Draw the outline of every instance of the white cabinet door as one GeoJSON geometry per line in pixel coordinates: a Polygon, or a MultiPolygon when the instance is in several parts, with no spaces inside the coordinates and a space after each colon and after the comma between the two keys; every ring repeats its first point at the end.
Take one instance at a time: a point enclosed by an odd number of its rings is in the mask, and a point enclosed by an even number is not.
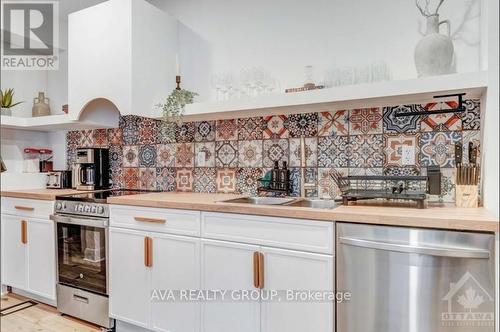
{"type": "Polygon", "coordinates": [[[109,280],[110,302],[110,316],[123,321],[146,328],[149,327],[150,313],[150,296],[151,268],[145,266],[145,257],[146,251],[144,238],[149,234],[143,232],[121,229],[109,228],[109,280]]]}
{"type": "MultiPolygon", "coordinates": [[[[202,240],[202,256],[201,260],[202,272],[202,289],[209,290],[228,290],[228,297],[231,290],[250,290],[254,289],[253,274],[253,253],[259,250],[258,246],[211,240],[202,240]]],[[[255,332],[260,331],[260,304],[258,301],[242,302],[212,302],[202,302],[202,331],[207,332],[255,332]]]]}
{"type": "Polygon", "coordinates": [[[54,222],[50,220],[34,219],[29,219],[27,230],[28,266],[28,287],[30,292],[52,300],[56,300],[56,266],[55,235],[54,222]]]}
{"type": "Polygon", "coordinates": [[[152,294],[154,294],[154,299],[151,304],[151,325],[152,329],[158,331],[181,332],[198,332],[200,328],[200,302],[195,302],[180,301],[179,292],[173,292],[176,301],[170,301],[166,296],[166,291],[195,290],[200,289],[200,239],[180,236],[161,234],[155,233],[152,237],[153,244],[152,261],[152,294]]]}
{"type": "Polygon", "coordinates": [[[23,227],[27,227],[27,219],[20,217],[1,214],[1,240],[2,284],[22,289],[27,289],[27,276],[26,272],[27,266],[27,244],[23,242],[23,227]],[[24,222],[26,226],[22,226],[24,222]]]}
{"type": "MultiPolygon", "coordinates": [[[[260,251],[264,254],[264,290],[328,291],[333,293],[334,285],[334,271],[333,256],[262,247],[260,251]]],[[[289,301],[283,300],[281,301],[263,301],[261,312],[262,332],[301,332],[305,331],[324,332],[334,332],[334,302],[327,302],[289,301]]]]}

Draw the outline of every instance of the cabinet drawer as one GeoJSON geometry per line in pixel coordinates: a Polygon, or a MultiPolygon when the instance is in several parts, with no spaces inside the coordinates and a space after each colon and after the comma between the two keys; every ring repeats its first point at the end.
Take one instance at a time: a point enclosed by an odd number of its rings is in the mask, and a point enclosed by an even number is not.
{"type": "Polygon", "coordinates": [[[194,211],[167,209],[129,206],[115,205],[110,205],[110,225],[114,227],[119,227],[139,230],[177,234],[195,236],[200,236],[200,211],[194,211]]]}
{"type": "Polygon", "coordinates": [[[329,254],[333,254],[334,246],[334,222],[328,222],[286,218],[282,218],[235,214],[215,213],[202,213],[201,231],[202,237],[214,239],[264,245],[274,247],[329,254]]]}
{"type": "Polygon", "coordinates": [[[32,217],[44,219],[48,219],[53,212],[54,201],[47,201],[27,199],[18,198],[2,197],[1,202],[2,214],[9,214],[19,216],[32,217]]]}

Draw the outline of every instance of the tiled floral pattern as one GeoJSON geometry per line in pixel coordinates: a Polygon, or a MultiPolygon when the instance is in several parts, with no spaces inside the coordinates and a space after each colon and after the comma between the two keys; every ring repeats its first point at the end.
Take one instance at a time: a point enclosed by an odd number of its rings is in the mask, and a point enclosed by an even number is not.
{"type": "Polygon", "coordinates": [[[244,118],[238,120],[238,140],[257,140],[263,138],[263,117],[252,117],[250,118],[244,118]]]}
{"type": "Polygon", "coordinates": [[[156,190],[156,169],[154,168],[139,168],[139,189],[144,190],[156,190]]]}
{"type": "Polygon", "coordinates": [[[348,167],[350,154],[349,149],[349,136],[334,136],[332,137],[318,137],[318,167],[333,167],[337,168],[348,167]]]}
{"type": "Polygon", "coordinates": [[[370,134],[382,134],[382,110],[378,108],[366,108],[364,109],[354,109],[349,111],[349,135],[370,134]]]}
{"type": "Polygon", "coordinates": [[[260,177],[273,167],[275,161],[288,163],[292,185],[292,195],[300,195],[301,155],[301,137],[305,137],[306,162],[305,167],[306,181],[317,183],[317,189],[311,190],[305,194],[327,197],[332,189],[327,177],[328,172],[332,167],[346,174],[426,175],[426,166],[437,165],[442,166],[443,180],[443,195],[434,199],[444,201],[453,200],[454,184],[453,169],[455,165],[454,146],[457,142],[463,146],[463,163],[468,163],[469,154],[468,145],[471,141],[480,148],[480,105],[478,100],[465,100],[466,111],[460,114],[429,115],[401,117],[395,115],[400,112],[431,112],[442,107],[456,108],[456,101],[438,105],[433,103],[347,110],[331,110],[327,112],[286,115],[275,115],[228,120],[189,122],[174,125],[175,135],[167,139],[162,132],[163,122],[131,115],[120,117],[120,128],[73,131],[68,131],[66,138],[68,168],[75,161],[76,149],[80,147],[110,147],[110,175],[113,188],[152,189],[165,191],[238,192],[251,195],[256,195],[260,177]],[[402,163],[402,150],[404,146],[415,146],[415,162],[410,166],[402,163]]]}
{"type": "Polygon", "coordinates": [[[215,142],[199,142],[195,144],[195,167],[215,167],[215,142]]]}
{"type": "Polygon", "coordinates": [[[192,143],[178,143],[180,144],[176,144],[176,152],[175,163],[176,167],[193,167],[194,165],[194,144],[192,143]]]}
{"type": "Polygon", "coordinates": [[[224,168],[222,169],[217,169],[216,187],[218,192],[227,193],[231,193],[236,192],[236,169],[232,168],[224,168]]]}
{"type": "Polygon", "coordinates": [[[385,154],[384,167],[403,166],[403,162],[402,159],[403,153],[403,149],[405,146],[412,147],[415,152],[413,156],[414,161],[412,165],[406,164],[405,166],[419,165],[419,157],[420,147],[419,134],[407,135],[409,134],[386,134],[384,141],[384,150],[385,154]]]}
{"type": "Polygon", "coordinates": [[[254,196],[257,195],[258,188],[259,184],[258,182],[261,177],[262,179],[263,173],[261,168],[239,168],[236,175],[236,186],[239,193],[246,195],[254,196]]]}
{"type": "Polygon", "coordinates": [[[263,146],[262,140],[253,140],[249,141],[240,141],[238,150],[239,160],[239,167],[262,167],[262,144],[263,146]]]}
{"type": "Polygon", "coordinates": [[[157,167],[156,170],[156,190],[163,191],[175,191],[176,187],[176,169],[171,167],[157,167]]]}
{"type": "Polygon", "coordinates": [[[430,132],[421,134],[420,142],[422,154],[421,155],[421,165],[426,167],[428,166],[455,167],[454,149],[455,143],[461,143],[461,132],[430,132]]]}
{"type": "Polygon", "coordinates": [[[156,167],[156,160],[157,156],[156,151],[156,146],[154,145],[140,145],[139,148],[139,167],[156,167]]]}
{"type": "Polygon", "coordinates": [[[127,146],[127,145],[123,147],[123,167],[138,167],[139,165],[139,150],[137,145],[127,146]]]}
{"type": "MultiPolygon", "coordinates": [[[[462,124],[461,115],[457,113],[442,113],[440,114],[436,114],[426,115],[422,116],[421,121],[421,131],[456,131],[462,129],[462,124]]],[[[444,109],[457,108],[456,102],[449,102],[447,103],[429,103],[425,105],[425,109],[430,112],[437,110],[444,109]]]]}
{"type": "Polygon", "coordinates": [[[218,141],[215,148],[216,164],[217,167],[238,167],[238,142],[234,141],[218,141]]]}
{"type": "Polygon", "coordinates": [[[311,137],[317,135],[318,125],[318,113],[305,113],[303,114],[294,114],[290,115],[288,119],[288,123],[289,133],[290,137],[311,137]]]}
{"type": "Polygon", "coordinates": [[[193,175],[193,169],[189,168],[178,168],[176,174],[176,189],[177,191],[181,191],[188,192],[193,191],[193,184],[194,180],[193,175]]]}
{"type": "Polygon", "coordinates": [[[301,147],[301,138],[293,138],[289,140],[290,158],[290,167],[316,167],[317,165],[318,154],[317,137],[309,137],[304,139],[305,141],[305,165],[301,165],[301,154],[302,156],[301,147]]]}
{"type": "Polygon", "coordinates": [[[385,133],[414,133],[420,131],[420,116],[413,116],[397,117],[396,115],[399,113],[406,113],[423,111],[426,109],[420,105],[398,105],[400,106],[386,107],[383,108],[383,129],[385,133]]]}
{"type": "Polygon", "coordinates": [[[157,159],[156,163],[157,167],[174,167],[175,163],[176,148],[176,144],[157,144],[156,147],[156,155],[157,159]]]}
{"type": "Polygon", "coordinates": [[[349,161],[349,167],[361,167],[365,168],[378,167],[382,167],[384,158],[383,155],[383,135],[358,135],[356,136],[350,136],[349,141],[350,150],[349,161]]]}
{"type": "Polygon", "coordinates": [[[319,129],[318,134],[320,136],[344,136],[349,134],[349,114],[348,110],[336,110],[338,111],[327,112],[323,112],[319,113],[318,124],[319,129]]]}
{"type": "Polygon", "coordinates": [[[480,102],[477,100],[466,100],[465,103],[466,111],[462,113],[462,130],[480,130],[480,102]]]}
{"type": "Polygon", "coordinates": [[[193,122],[184,122],[177,126],[175,137],[177,142],[192,142],[194,141],[195,133],[195,123],[193,122]]]}
{"type": "Polygon", "coordinates": [[[216,192],[217,187],[216,186],[216,180],[217,178],[216,169],[214,168],[199,167],[194,169],[194,192],[200,192],[198,193],[208,192],[212,192],[210,193],[216,192]]]}
{"type": "Polygon", "coordinates": [[[228,120],[218,120],[216,123],[216,140],[237,140],[238,138],[238,120],[236,119],[232,119],[228,120]]]}
{"type": "Polygon", "coordinates": [[[203,121],[195,123],[195,135],[194,137],[196,142],[214,141],[215,137],[216,130],[215,127],[215,121],[203,121]]]}
{"type": "Polygon", "coordinates": [[[274,140],[264,140],[263,147],[263,166],[266,167],[270,167],[270,168],[274,167],[275,162],[279,162],[279,165],[281,168],[283,160],[288,163],[289,159],[288,156],[289,144],[289,140],[285,139],[276,139],[274,140]]]}
{"type": "Polygon", "coordinates": [[[140,145],[151,144],[155,144],[157,139],[158,131],[157,129],[158,125],[156,120],[147,118],[140,118],[142,119],[138,122],[139,132],[139,143],[140,145]]]}
{"type": "Polygon", "coordinates": [[[288,129],[288,115],[276,115],[274,116],[268,116],[263,118],[263,135],[265,139],[271,139],[288,138],[289,134],[288,129]]]}

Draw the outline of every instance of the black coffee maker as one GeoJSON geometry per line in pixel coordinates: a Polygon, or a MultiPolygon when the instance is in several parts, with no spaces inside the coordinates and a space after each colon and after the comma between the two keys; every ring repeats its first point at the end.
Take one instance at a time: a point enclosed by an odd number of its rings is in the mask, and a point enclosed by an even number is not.
{"type": "Polygon", "coordinates": [[[109,178],[109,150],[105,148],[81,148],[76,150],[76,160],[73,169],[73,181],[74,187],[78,190],[92,190],[107,189],[110,187],[109,178]]]}

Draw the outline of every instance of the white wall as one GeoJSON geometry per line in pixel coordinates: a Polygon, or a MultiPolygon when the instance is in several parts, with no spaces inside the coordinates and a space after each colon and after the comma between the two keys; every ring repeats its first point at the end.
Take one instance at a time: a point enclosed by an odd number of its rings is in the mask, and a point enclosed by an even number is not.
{"type": "MultiPolygon", "coordinates": [[[[181,29],[181,67],[187,87],[193,86],[202,94],[199,99],[206,99],[208,95],[209,79],[192,72],[194,67],[201,67],[185,61],[198,55],[198,61],[207,61],[211,72],[232,71],[238,74],[240,69],[260,65],[272,71],[283,87],[299,86],[304,83],[304,65],[314,65],[317,81],[323,80],[325,67],[365,64],[378,60],[383,60],[390,64],[395,80],[416,77],[413,60],[414,47],[420,38],[419,28],[424,29],[425,21],[418,11],[413,0],[310,0],[306,1],[292,0],[252,0],[147,0],[179,19],[185,29],[181,29]],[[191,41],[185,37],[194,33],[205,43],[189,51],[191,55],[185,53],[191,41]],[[201,78],[205,87],[199,87],[201,78]]],[[[457,57],[457,72],[477,71],[479,67],[480,0],[447,0],[440,10],[442,20],[450,18],[457,57]]]]}
{"type": "Polygon", "coordinates": [[[14,88],[15,97],[15,101],[23,101],[23,103],[13,108],[13,115],[21,117],[31,117],[32,113],[33,99],[38,96],[39,91],[45,92],[45,96],[49,98],[49,103],[51,110],[51,114],[62,114],[62,104],[67,104],[67,36],[67,21],[60,18],[59,25],[59,34],[60,38],[59,45],[59,69],[51,71],[36,71],[28,70],[24,71],[2,70],[0,74],[1,78],[1,89],[14,88]]]}
{"type": "Polygon", "coordinates": [[[499,144],[500,140],[499,131],[499,125],[500,121],[499,112],[500,109],[499,96],[499,19],[498,15],[499,9],[499,4],[498,0],[489,0],[487,8],[489,14],[488,17],[488,67],[489,75],[488,90],[486,96],[486,113],[482,119],[483,137],[483,178],[487,181],[483,181],[484,201],[484,206],[495,213],[499,217],[499,207],[500,203],[499,188],[499,144]]]}

